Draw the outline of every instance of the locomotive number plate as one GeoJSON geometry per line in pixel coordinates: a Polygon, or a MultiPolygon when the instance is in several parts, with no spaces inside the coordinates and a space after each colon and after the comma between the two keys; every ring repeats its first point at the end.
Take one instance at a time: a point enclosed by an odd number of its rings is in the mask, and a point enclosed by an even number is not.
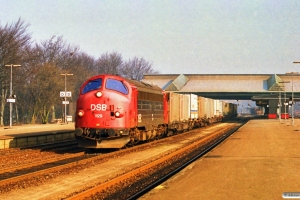
{"type": "Polygon", "coordinates": [[[102,118],[104,116],[101,114],[95,114],[95,118],[102,118]]]}

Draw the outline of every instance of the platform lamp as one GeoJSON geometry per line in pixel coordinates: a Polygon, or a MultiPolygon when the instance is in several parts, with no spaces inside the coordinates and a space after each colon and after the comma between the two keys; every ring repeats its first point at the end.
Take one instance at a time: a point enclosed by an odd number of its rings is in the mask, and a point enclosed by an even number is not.
{"type": "Polygon", "coordinates": [[[67,89],[66,82],[67,84],[66,78],[67,76],[71,76],[74,74],[70,74],[66,73],[65,74],[61,74],[59,75],[65,76],[65,89],[64,93],[65,91],[64,96],[64,100],[65,98],[64,104],[64,108],[65,106],[64,111],[64,122],[66,125],[67,121],[67,119],[66,112],[67,114],[66,109],[67,111],[66,107],[67,103],[67,98],[66,100],[67,96],[66,93],[67,95],[67,89]]]}
{"type": "Polygon", "coordinates": [[[13,101],[12,86],[12,68],[15,67],[21,67],[21,65],[17,65],[11,64],[9,65],[5,65],[5,67],[9,67],[11,68],[10,72],[11,70],[10,77],[10,95],[8,101],[10,104],[10,123],[9,128],[12,128],[12,103],[15,101],[13,101]]]}
{"type": "MultiPolygon", "coordinates": [[[[283,85],[284,91],[284,110],[285,118],[284,116],[285,120],[285,124],[286,122],[286,96],[285,85],[283,85]]],[[[278,83],[284,83],[282,84],[286,83],[290,83],[290,81],[282,81],[278,83]]]]}
{"type": "Polygon", "coordinates": [[[299,74],[299,72],[290,72],[285,74],[290,75],[292,75],[292,100],[291,98],[292,102],[292,106],[291,104],[292,108],[292,125],[294,125],[294,94],[293,89],[294,91],[293,86],[294,88],[293,83],[293,78],[294,74],[299,74]]]}
{"type": "Polygon", "coordinates": [[[281,101],[281,93],[282,87],[280,86],[275,86],[276,91],[280,92],[279,93],[279,99],[278,103],[279,113],[279,122],[281,122],[281,106],[282,108],[281,101]]]}

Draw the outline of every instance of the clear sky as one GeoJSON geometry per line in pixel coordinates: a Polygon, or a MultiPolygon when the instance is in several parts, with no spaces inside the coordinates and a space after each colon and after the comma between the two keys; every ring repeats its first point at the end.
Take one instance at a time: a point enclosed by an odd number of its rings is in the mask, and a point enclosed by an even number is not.
{"type": "Polygon", "coordinates": [[[0,0],[0,24],[3,26],[8,23],[16,22],[20,18],[30,25],[28,30],[32,34],[32,38],[37,42],[50,39],[54,35],[61,36],[69,44],[79,46],[82,51],[97,58],[103,53],[116,51],[121,54],[125,60],[135,56],[142,57],[146,60],[153,63],[153,68],[164,74],[283,74],[287,72],[300,71],[300,64],[293,64],[293,61],[300,61],[300,0],[294,0],[161,0],[15,0],[0,0]]]}

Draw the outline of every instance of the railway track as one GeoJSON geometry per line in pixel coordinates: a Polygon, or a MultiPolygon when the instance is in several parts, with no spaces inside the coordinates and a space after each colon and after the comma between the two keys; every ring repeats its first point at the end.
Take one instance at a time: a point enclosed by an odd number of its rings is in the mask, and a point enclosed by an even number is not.
{"type": "Polygon", "coordinates": [[[32,161],[29,163],[19,164],[16,166],[11,166],[3,168],[0,169],[0,180],[4,180],[13,177],[20,175],[18,174],[23,174],[27,173],[31,171],[37,171],[52,165],[55,165],[56,162],[67,162],[66,160],[70,159],[79,158],[85,155],[85,152],[77,152],[79,153],[70,154],[59,156],[60,157],[55,156],[48,158],[44,159],[40,159],[33,161],[32,161]]]}
{"type": "MultiPolygon", "coordinates": [[[[80,199],[83,197],[76,194],[90,196],[96,195],[96,199],[114,198],[123,199],[137,197],[134,195],[140,195],[154,184],[162,177],[166,176],[174,170],[185,163],[200,152],[208,148],[207,145],[210,145],[217,138],[225,134],[224,129],[229,129],[228,125],[230,124],[230,129],[234,128],[231,122],[226,125],[220,125],[203,128],[200,132],[196,130],[191,131],[153,142],[126,149],[105,154],[98,154],[84,155],[79,159],[67,158],[64,160],[49,164],[47,169],[43,169],[33,172],[26,171],[18,176],[0,181],[0,198],[15,197],[22,195],[28,199],[32,199],[43,196],[46,198],[50,196],[57,199],[63,199],[67,198],[74,199],[80,199]],[[53,184],[59,186],[61,191],[54,194],[53,184]],[[97,185],[101,185],[102,189],[90,189],[97,185]],[[63,186],[59,181],[68,182],[68,186],[63,186]],[[83,180],[87,183],[87,186],[80,184],[83,180]],[[122,196],[125,190],[129,196],[122,196]],[[212,139],[209,142],[208,137],[212,139]],[[44,189],[38,189],[39,186],[44,189]],[[82,190],[86,192],[81,194],[82,190]],[[27,194],[29,190],[31,194],[27,194]],[[30,190],[25,188],[31,188],[30,190]]],[[[241,123],[233,125],[237,128],[241,123]]],[[[37,162],[36,166],[41,166],[37,162]]],[[[79,153],[76,158],[80,157],[79,153]]]]}
{"type": "MultiPolygon", "coordinates": [[[[73,166],[77,166],[83,163],[89,162],[93,158],[88,158],[82,151],[73,155],[68,155],[63,158],[59,160],[55,158],[56,159],[51,159],[44,161],[39,162],[41,163],[26,164],[19,167],[14,167],[10,169],[14,172],[7,173],[8,168],[1,171],[0,178],[1,178],[0,185],[0,193],[9,191],[19,187],[21,182],[26,181],[28,186],[34,185],[38,183],[38,180],[36,180],[36,177],[40,177],[40,182],[44,178],[48,179],[50,175],[53,176],[61,174],[63,170],[67,170],[69,168],[73,166]]],[[[92,156],[93,157],[96,155],[92,156]]]]}
{"type": "Polygon", "coordinates": [[[25,168],[36,166],[56,161],[65,159],[74,156],[74,153],[80,152],[84,152],[84,150],[77,147],[78,146],[68,142],[63,142],[53,145],[52,143],[50,146],[46,145],[41,146],[32,148],[18,149],[9,149],[0,151],[0,175],[6,172],[10,172],[19,170],[25,168]]]}
{"type": "MultiPolygon", "coordinates": [[[[127,149],[121,152],[114,152],[109,154],[105,151],[101,151],[105,154],[86,154],[86,152],[80,152],[64,155],[58,157],[52,158],[50,155],[50,158],[41,160],[40,159],[32,161],[29,163],[22,164],[18,164],[13,166],[3,167],[0,171],[0,194],[9,192],[9,191],[17,189],[21,187],[30,187],[42,183],[47,179],[53,179],[58,176],[78,171],[83,168],[90,166],[90,163],[95,163],[104,161],[112,157],[117,157],[132,151],[137,151],[136,150],[141,147],[138,147],[134,150],[136,148],[127,149]]],[[[14,150],[9,152],[13,152],[15,156],[18,155],[20,156],[26,154],[38,154],[39,151],[29,150],[22,152],[14,150]]],[[[11,156],[11,154],[5,154],[5,156],[11,156]]]]}
{"type": "Polygon", "coordinates": [[[210,135],[184,147],[154,161],[113,179],[88,190],[80,193],[72,197],[68,198],[68,200],[86,199],[136,199],[157,186],[181,170],[185,167],[204,155],[215,147],[237,130],[243,123],[240,124],[224,128],[210,135]]]}

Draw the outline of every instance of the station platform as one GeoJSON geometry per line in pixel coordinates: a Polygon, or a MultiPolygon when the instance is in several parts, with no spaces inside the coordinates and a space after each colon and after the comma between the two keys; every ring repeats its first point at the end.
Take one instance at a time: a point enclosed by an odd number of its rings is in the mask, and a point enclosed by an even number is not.
{"type": "Polygon", "coordinates": [[[75,139],[74,133],[75,129],[74,123],[70,123],[66,124],[46,124],[30,125],[12,126],[11,128],[8,126],[0,127],[0,149],[15,148],[20,148],[30,146],[38,145],[46,143],[62,141],[63,140],[70,140],[75,139]]]}
{"type": "Polygon", "coordinates": [[[190,165],[170,179],[140,198],[141,200],[150,199],[172,200],[187,199],[212,199],[216,200],[221,199],[241,199],[245,200],[268,199],[300,198],[300,119],[295,119],[294,125],[291,125],[291,119],[284,120],[274,119],[252,119],[212,151],[200,159],[190,165]]]}

